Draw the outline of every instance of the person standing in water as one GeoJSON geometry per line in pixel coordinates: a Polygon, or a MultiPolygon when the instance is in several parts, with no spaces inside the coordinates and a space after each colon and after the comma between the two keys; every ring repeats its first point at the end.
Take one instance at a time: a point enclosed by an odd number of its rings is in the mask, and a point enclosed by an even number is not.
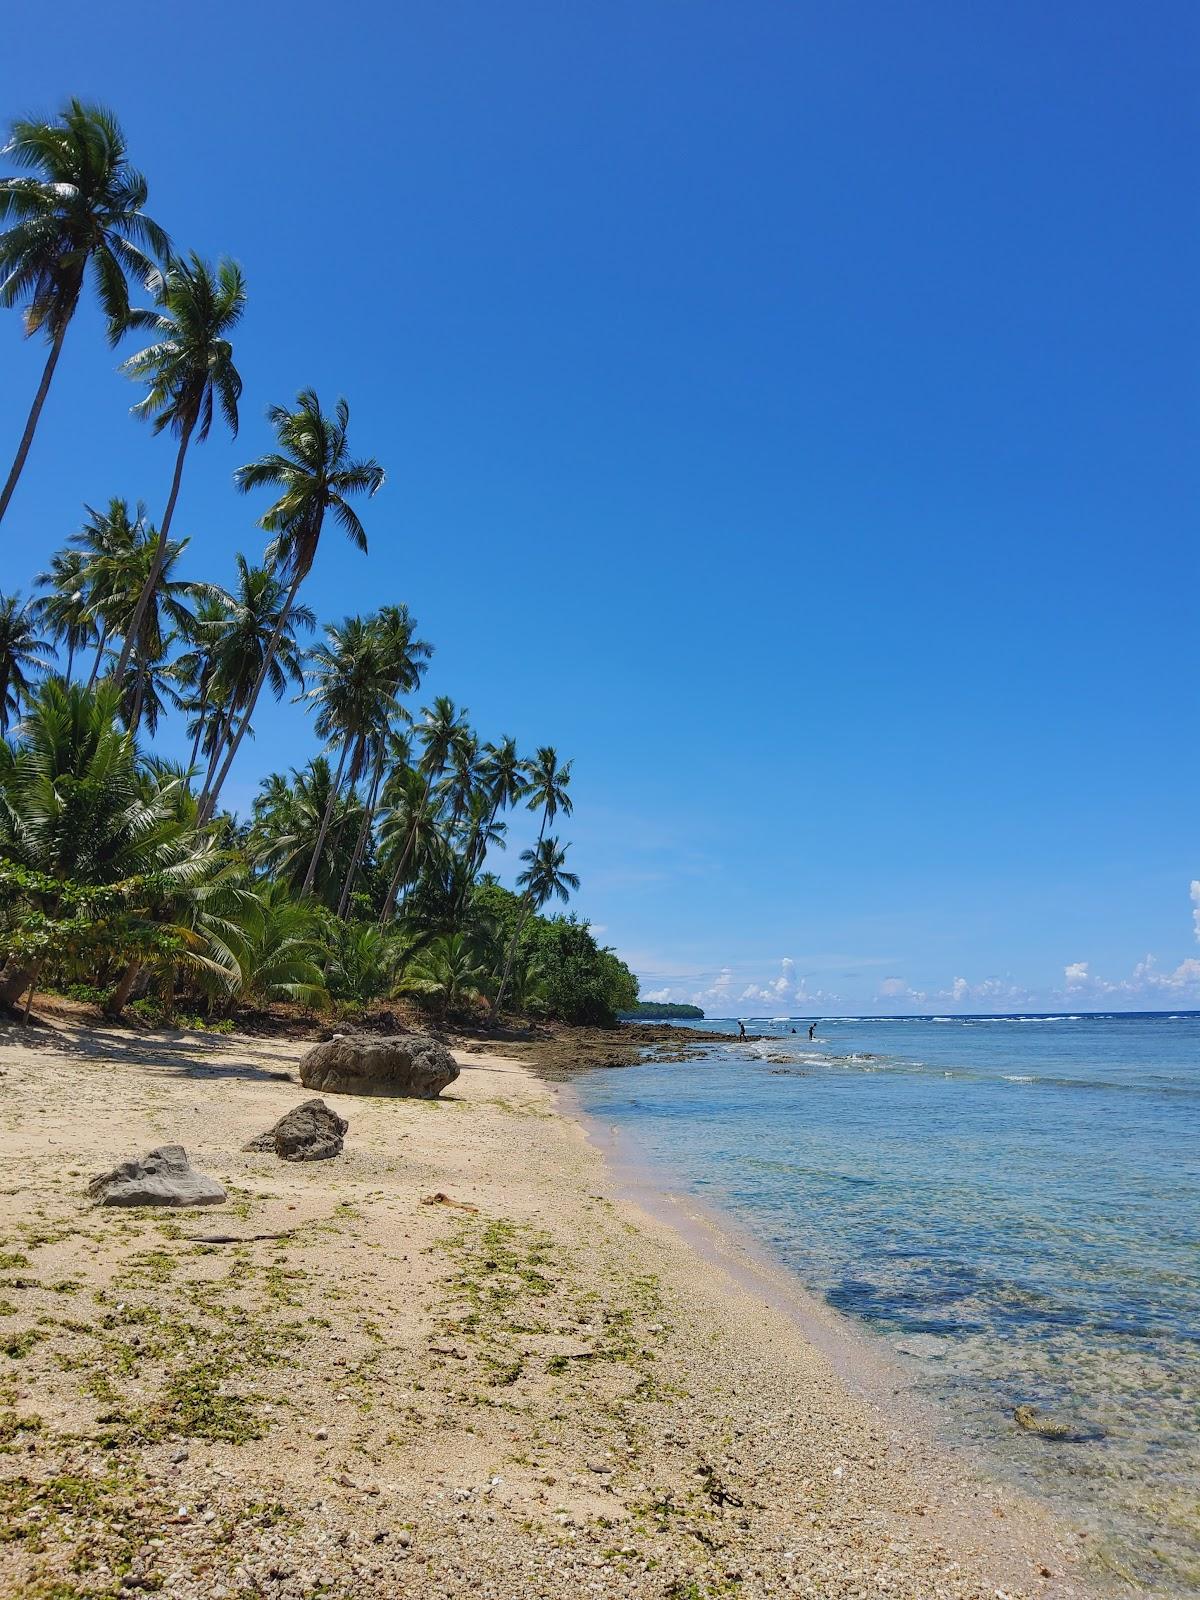
{"type": "Polygon", "coordinates": [[[809,1026],[808,1037],[810,1042],[814,1041],[815,1031],[817,1025],[815,1022],[809,1026]]]}

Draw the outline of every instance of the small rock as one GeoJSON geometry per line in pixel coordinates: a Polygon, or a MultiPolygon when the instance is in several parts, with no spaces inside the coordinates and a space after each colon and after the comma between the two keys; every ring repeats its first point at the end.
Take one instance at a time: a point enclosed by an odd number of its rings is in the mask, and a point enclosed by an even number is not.
{"type": "Polygon", "coordinates": [[[171,1453],[170,1459],[171,1465],[177,1465],[181,1464],[189,1459],[189,1450],[184,1446],[180,1446],[171,1453]]]}
{"type": "Polygon", "coordinates": [[[88,1184],[88,1193],[98,1206],[160,1206],[179,1207],[224,1203],[227,1193],[216,1181],[192,1167],[182,1145],[167,1145],[151,1151],[144,1156],[123,1161],[107,1172],[93,1177],[88,1184]]]}
{"type": "Polygon", "coordinates": [[[281,1159],[294,1162],[327,1159],[339,1155],[343,1148],[343,1137],[349,1128],[346,1120],[328,1107],[322,1099],[314,1097],[285,1114],[271,1129],[249,1141],[242,1149],[249,1151],[274,1151],[281,1159]]]}
{"type": "Polygon", "coordinates": [[[327,1427],[322,1426],[315,1430],[314,1437],[317,1440],[327,1440],[329,1436],[329,1431],[327,1427]]]}

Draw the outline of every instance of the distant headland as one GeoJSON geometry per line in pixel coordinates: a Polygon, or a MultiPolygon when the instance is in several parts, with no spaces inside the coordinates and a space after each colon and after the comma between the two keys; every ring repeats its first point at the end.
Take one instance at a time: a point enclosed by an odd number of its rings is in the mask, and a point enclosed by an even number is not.
{"type": "Polygon", "coordinates": [[[619,1011],[617,1015],[620,1020],[655,1021],[678,1019],[704,1019],[705,1013],[700,1007],[687,1004],[639,1002],[634,1008],[619,1011]]]}

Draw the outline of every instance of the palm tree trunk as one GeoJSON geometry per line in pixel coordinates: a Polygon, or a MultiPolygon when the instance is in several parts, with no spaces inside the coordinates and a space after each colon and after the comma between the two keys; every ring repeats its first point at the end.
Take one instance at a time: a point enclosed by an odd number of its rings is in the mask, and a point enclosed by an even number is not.
{"type": "Polygon", "coordinates": [[[116,1019],[120,1016],[128,1000],[140,968],[140,962],[135,959],[128,963],[113,993],[105,1007],[105,1016],[116,1019]]]}
{"type": "Polygon", "coordinates": [[[493,1004],[491,1013],[493,1020],[498,1017],[509,981],[520,934],[533,908],[531,901],[526,897],[524,910],[518,920],[509,948],[500,986],[493,1004]]]}
{"type": "Polygon", "coordinates": [[[184,461],[195,423],[194,417],[185,426],[180,439],[170,493],[159,532],[153,563],[138,599],[132,619],[127,628],[115,676],[119,679],[126,669],[133,648],[139,636],[147,607],[156,589],[164,562],[169,533],[180,488],[184,461]]]}
{"type": "Polygon", "coordinates": [[[68,653],[65,677],[65,686],[70,686],[73,670],[73,664],[76,647],[73,636],[69,636],[68,641],[68,653]]]}
{"type": "Polygon", "coordinates": [[[278,644],[304,574],[297,571],[275,626],[237,734],[231,741],[223,764],[211,791],[207,796],[198,820],[205,823],[210,817],[249,723],[276,652],[278,644]]]}
{"type": "Polygon", "coordinates": [[[216,733],[208,760],[204,782],[198,800],[198,820],[203,820],[203,808],[211,787],[222,752],[231,735],[232,726],[236,711],[232,703],[227,711],[222,708],[218,713],[216,733]]]}
{"type": "Polygon", "coordinates": [[[336,773],[333,780],[312,856],[307,869],[301,892],[302,896],[307,895],[312,889],[321,853],[323,849],[336,802],[339,796],[342,778],[351,743],[349,736],[343,745],[336,773]]]}
{"type": "Polygon", "coordinates": [[[34,973],[34,968],[18,966],[0,975],[0,1006],[14,1007],[27,988],[34,973]]]}
{"type": "Polygon", "coordinates": [[[199,749],[205,729],[206,714],[209,700],[209,678],[207,673],[203,680],[203,688],[198,713],[198,725],[189,760],[189,769],[193,769],[196,765],[199,749]]]}
{"type": "Polygon", "coordinates": [[[22,1021],[27,1025],[29,1021],[37,982],[42,970],[45,957],[36,962],[29,978],[29,987],[22,1021]]]}
{"type": "Polygon", "coordinates": [[[139,723],[143,705],[146,680],[146,673],[144,667],[139,666],[137,678],[137,683],[130,725],[130,732],[136,734],[139,723]]]}
{"type": "Polygon", "coordinates": [[[14,462],[0,496],[0,521],[2,521],[24,466],[59,357],[69,319],[63,320],[54,338],[17,452],[14,462]]]}
{"type": "Polygon", "coordinates": [[[109,635],[109,628],[106,621],[102,626],[98,642],[97,651],[87,685],[88,689],[92,688],[97,678],[109,635]]]}
{"type": "Polygon", "coordinates": [[[369,796],[342,892],[337,912],[338,919],[346,920],[354,881],[364,852],[366,840],[373,822],[385,757],[382,740],[376,761],[369,796]]]}

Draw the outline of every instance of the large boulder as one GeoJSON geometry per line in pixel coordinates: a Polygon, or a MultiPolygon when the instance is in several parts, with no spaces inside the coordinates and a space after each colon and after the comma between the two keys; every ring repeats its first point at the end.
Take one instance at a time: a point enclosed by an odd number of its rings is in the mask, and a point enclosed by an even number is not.
{"type": "Polygon", "coordinates": [[[152,1150],[144,1156],[129,1159],[89,1180],[88,1193],[98,1206],[160,1206],[179,1207],[218,1204],[225,1201],[226,1193],[219,1183],[191,1166],[184,1148],[179,1145],[169,1145],[152,1150]]]}
{"type": "Polygon", "coordinates": [[[459,1069],[448,1049],[430,1037],[416,1034],[383,1038],[339,1035],[310,1049],[299,1063],[302,1085],[321,1092],[379,1096],[397,1096],[433,1099],[458,1076],[459,1069]]]}
{"type": "Polygon", "coordinates": [[[349,1123],[318,1098],[313,1098],[294,1108],[277,1121],[273,1128],[249,1141],[243,1148],[247,1151],[272,1151],[283,1160],[296,1162],[326,1159],[339,1155],[343,1148],[343,1139],[349,1123]]]}

